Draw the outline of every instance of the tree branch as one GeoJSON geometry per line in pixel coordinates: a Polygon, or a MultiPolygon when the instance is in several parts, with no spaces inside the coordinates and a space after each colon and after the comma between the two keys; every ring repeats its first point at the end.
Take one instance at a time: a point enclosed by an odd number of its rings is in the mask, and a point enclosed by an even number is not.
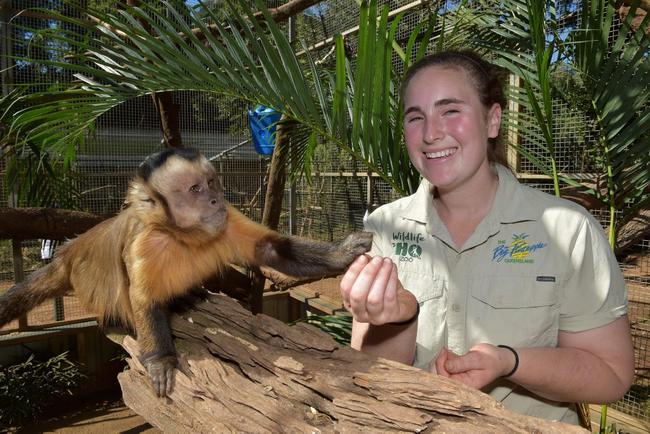
{"type": "Polygon", "coordinates": [[[74,237],[84,232],[110,216],[104,216],[84,212],[49,208],[0,208],[0,239],[50,239],[61,240],[74,237]]]}
{"type": "Polygon", "coordinates": [[[153,425],[166,432],[378,432],[529,433],[588,433],[579,427],[519,415],[509,411],[490,397],[476,390],[412,367],[373,357],[335,343],[328,335],[303,322],[291,327],[265,315],[253,315],[227,296],[215,295],[181,316],[173,316],[171,322],[181,369],[176,374],[174,390],[164,402],[155,396],[143,368],[138,361],[137,343],[128,336],[121,342],[131,356],[128,362],[131,369],[118,375],[125,403],[153,425]]]}

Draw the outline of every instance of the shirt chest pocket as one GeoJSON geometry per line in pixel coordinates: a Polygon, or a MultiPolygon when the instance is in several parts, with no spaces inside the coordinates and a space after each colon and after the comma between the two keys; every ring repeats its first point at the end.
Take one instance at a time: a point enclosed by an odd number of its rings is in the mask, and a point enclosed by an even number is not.
{"type": "Polygon", "coordinates": [[[425,369],[431,359],[437,355],[444,343],[445,327],[445,315],[447,294],[445,288],[445,279],[440,276],[411,270],[400,269],[399,277],[404,287],[412,293],[416,298],[420,307],[416,347],[415,366],[425,369]]]}
{"type": "Polygon", "coordinates": [[[559,300],[557,282],[538,282],[535,276],[492,276],[472,280],[468,306],[468,342],[470,346],[482,342],[515,346],[556,346],[559,321],[559,300]]]}
{"type": "Polygon", "coordinates": [[[403,268],[399,270],[399,278],[404,288],[413,293],[420,305],[431,300],[440,299],[443,293],[444,285],[444,280],[439,276],[406,269],[403,268]]]}

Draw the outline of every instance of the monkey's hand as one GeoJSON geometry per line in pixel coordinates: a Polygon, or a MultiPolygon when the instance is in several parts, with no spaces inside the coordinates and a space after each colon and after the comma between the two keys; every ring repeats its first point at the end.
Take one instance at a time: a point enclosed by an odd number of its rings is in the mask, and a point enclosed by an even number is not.
{"type": "Polygon", "coordinates": [[[177,359],[175,355],[163,355],[153,354],[142,359],[141,361],[148,373],[152,382],[153,389],[158,397],[163,397],[168,395],[172,392],[174,379],[174,370],[177,365],[177,359]]]}
{"type": "Polygon", "coordinates": [[[336,260],[340,262],[340,268],[343,269],[350,265],[354,259],[370,250],[372,243],[372,238],[373,236],[371,232],[357,232],[351,234],[338,244],[336,251],[332,253],[336,256],[336,260]]]}

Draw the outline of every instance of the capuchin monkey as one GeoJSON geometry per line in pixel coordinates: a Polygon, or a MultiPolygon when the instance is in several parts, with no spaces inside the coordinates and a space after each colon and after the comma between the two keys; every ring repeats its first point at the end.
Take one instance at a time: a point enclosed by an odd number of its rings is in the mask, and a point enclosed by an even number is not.
{"type": "Polygon", "coordinates": [[[314,277],[342,271],[358,256],[369,250],[372,238],[370,233],[354,233],[338,244],[312,241],[292,236],[282,235],[250,220],[226,202],[214,168],[204,156],[192,149],[168,149],[148,157],[140,166],[129,187],[122,211],[60,247],[51,263],[41,268],[0,296],[0,326],[24,314],[47,299],[73,291],[84,307],[97,315],[100,324],[118,322],[136,331],[142,362],[151,378],[157,396],[167,396],[172,390],[174,370],[177,360],[168,320],[167,304],[174,299],[187,294],[206,279],[232,263],[255,266],[267,266],[296,277],[314,277]]]}

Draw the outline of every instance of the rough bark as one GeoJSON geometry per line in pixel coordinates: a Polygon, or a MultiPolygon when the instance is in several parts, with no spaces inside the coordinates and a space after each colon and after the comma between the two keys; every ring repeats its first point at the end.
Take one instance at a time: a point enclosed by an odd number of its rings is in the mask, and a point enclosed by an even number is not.
{"type": "Polygon", "coordinates": [[[128,336],[121,343],[131,356],[130,369],[118,375],[125,403],[149,422],[165,432],[342,432],[392,432],[505,433],[587,433],[581,428],[512,413],[485,394],[451,381],[408,366],[370,356],[336,344],[329,336],[309,325],[301,324],[291,327],[265,315],[254,316],[229,297],[214,295],[181,316],[173,315],[171,323],[180,360],[173,392],[164,401],[155,397],[143,368],[137,360],[137,343],[128,336]]]}
{"type": "MultiPolygon", "coordinates": [[[[275,22],[279,23],[287,19],[320,2],[322,0],[291,0],[276,8],[268,9],[271,15],[275,22]]],[[[257,16],[262,15],[258,13],[257,16]]]]}

